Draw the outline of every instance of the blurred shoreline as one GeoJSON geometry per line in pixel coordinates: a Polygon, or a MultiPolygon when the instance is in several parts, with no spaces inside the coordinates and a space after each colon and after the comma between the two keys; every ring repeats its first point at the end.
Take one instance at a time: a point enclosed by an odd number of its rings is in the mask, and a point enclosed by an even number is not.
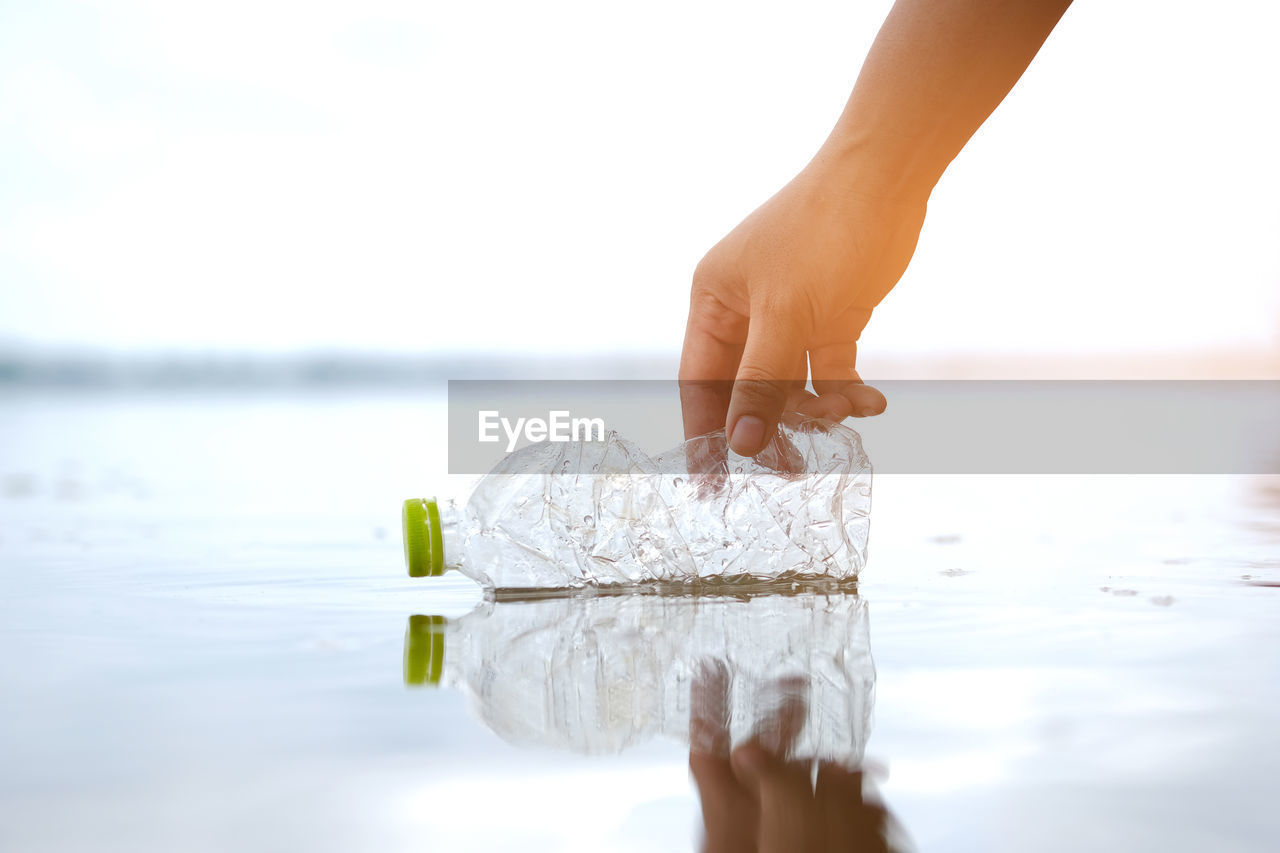
{"type": "MultiPolygon", "coordinates": [[[[296,389],[421,389],[441,386],[450,379],[674,379],[680,356],[673,352],[532,354],[463,352],[418,354],[356,352],[232,353],[122,353],[86,350],[8,350],[0,350],[0,390],[37,389],[88,390],[135,389],[179,390],[296,389]]],[[[947,353],[876,356],[870,353],[858,364],[865,381],[912,379],[1109,380],[1241,380],[1280,379],[1280,351],[1242,349],[1163,352],[1079,353],[947,353]]]]}

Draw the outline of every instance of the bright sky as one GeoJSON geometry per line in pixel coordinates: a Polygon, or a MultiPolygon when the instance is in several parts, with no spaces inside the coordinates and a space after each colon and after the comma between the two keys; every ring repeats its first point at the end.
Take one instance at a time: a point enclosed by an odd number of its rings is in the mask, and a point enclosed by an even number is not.
{"type": "MultiPolygon", "coordinates": [[[[485,3],[102,0],[79,2],[5,3],[0,12],[0,342],[269,351],[316,347],[411,350],[676,350],[682,337],[688,278],[701,253],[806,162],[837,116],[888,2],[799,2],[485,3]]],[[[1026,77],[939,185],[913,269],[873,319],[862,345],[893,354],[966,350],[1100,350],[1268,344],[1280,336],[1280,116],[1278,104],[1280,7],[1268,2],[1124,4],[1080,1],[1068,14],[1026,77]]]]}

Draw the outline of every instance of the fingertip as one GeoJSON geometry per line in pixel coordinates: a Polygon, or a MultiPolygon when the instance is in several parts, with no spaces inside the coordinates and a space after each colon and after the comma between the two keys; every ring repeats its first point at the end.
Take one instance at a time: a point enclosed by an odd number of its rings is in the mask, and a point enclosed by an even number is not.
{"type": "Polygon", "coordinates": [[[857,384],[846,388],[844,395],[851,405],[852,413],[857,417],[869,417],[881,414],[887,409],[887,401],[883,393],[869,385],[857,384]]]}
{"type": "Polygon", "coordinates": [[[819,399],[822,405],[821,416],[828,420],[838,423],[854,413],[852,404],[844,397],[838,394],[821,395],[819,399]]]}
{"type": "Polygon", "coordinates": [[[762,450],[766,443],[766,424],[762,419],[754,415],[741,415],[732,426],[729,435],[729,446],[736,453],[743,456],[754,456],[762,450]]]}

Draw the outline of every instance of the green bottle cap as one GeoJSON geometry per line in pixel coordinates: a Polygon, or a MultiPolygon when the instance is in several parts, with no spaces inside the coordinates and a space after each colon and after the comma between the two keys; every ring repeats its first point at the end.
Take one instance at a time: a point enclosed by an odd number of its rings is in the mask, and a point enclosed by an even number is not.
{"type": "Polygon", "coordinates": [[[405,558],[409,576],[414,577],[440,576],[444,571],[444,561],[442,529],[438,505],[434,498],[405,500],[402,514],[405,558]]]}
{"type": "Polygon", "coordinates": [[[444,631],[448,621],[443,616],[411,615],[408,620],[404,644],[404,682],[406,686],[439,685],[443,666],[445,641],[444,631]]]}

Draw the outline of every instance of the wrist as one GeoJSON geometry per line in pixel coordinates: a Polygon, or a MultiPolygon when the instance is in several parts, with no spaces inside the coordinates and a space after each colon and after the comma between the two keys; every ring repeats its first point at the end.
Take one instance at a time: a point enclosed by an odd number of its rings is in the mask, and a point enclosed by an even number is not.
{"type": "Polygon", "coordinates": [[[811,166],[844,185],[852,192],[883,202],[912,205],[926,203],[943,170],[917,154],[919,147],[875,133],[843,116],[812,161],[811,166]]]}

